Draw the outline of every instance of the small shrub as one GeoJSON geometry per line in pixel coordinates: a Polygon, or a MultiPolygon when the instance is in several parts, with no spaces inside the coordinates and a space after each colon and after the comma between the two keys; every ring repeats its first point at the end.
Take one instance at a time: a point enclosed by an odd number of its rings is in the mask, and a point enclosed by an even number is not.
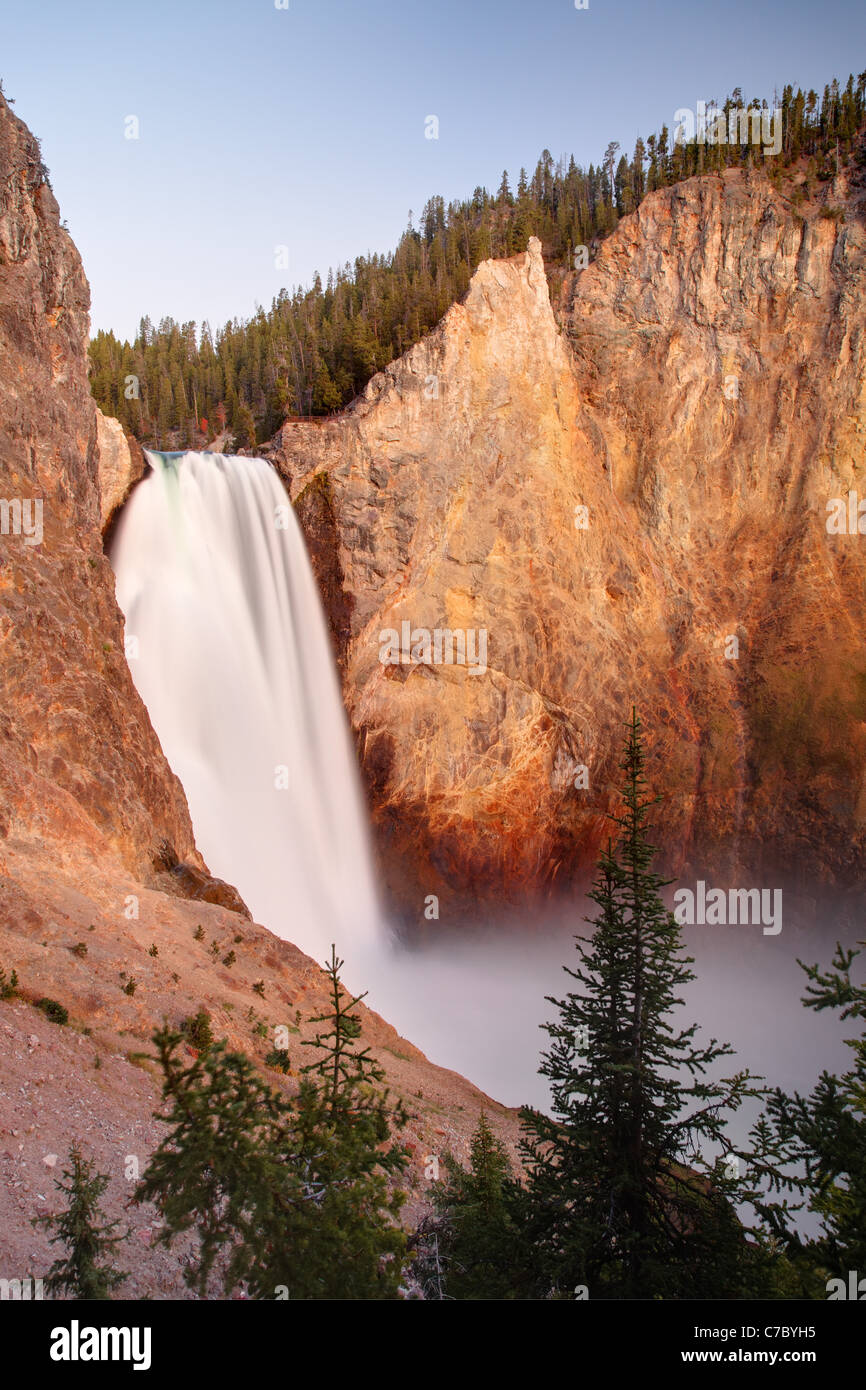
{"type": "Polygon", "coordinates": [[[259,980],[252,985],[253,991],[263,998],[265,997],[265,986],[263,980],[259,980]]]}
{"type": "Polygon", "coordinates": [[[78,957],[85,957],[87,954],[88,948],[86,943],[79,942],[70,948],[73,954],[78,957]]]}
{"type": "Polygon", "coordinates": [[[208,1011],[200,1009],[196,1015],[185,1019],[181,1025],[181,1032],[189,1046],[200,1053],[206,1053],[213,1044],[214,1040],[211,1024],[211,1017],[208,1011]]]}
{"type": "Polygon", "coordinates": [[[123,991],[126,995],[130,996],[134,995],[137,987],[137,983],[134,977],[130,977],[123,987],[123,991]]]}
{"type": "Polygon", "coordinates": [[[67,1008],[58,1002],[46,997],[44,997],[35,1002],[35,1007],[41,1010],[49,1020],[60,1025],[67,1025],[69,1017],[67,1008]]]}
{"type": "Polygon", "coordinates": [[[194,940],[198,941],[202,941],[204,938],[204,931],[201,925],[198,925],[193,935],[194,940]]]}
{"type": "Polygon", "coordinates": [[[227,955],[223,958],[222,962],[223,966],[229,968],[236,962],[237,958],[236,954],[234,950],[230,950],[227,955]]]}
{"type": "Polygon", "coordinates": [[[0,999],[7,1000],[15,997],[19,981],[16,970],[12,969],[11,974],[8,981],[4,970],[0,967],[0,999]]]}
{"type": "Polygon", "coordinates": [[[288,1049],[273,1049],[265,1056],[264,1061],[266,1065],[285,1074],[291,1074],[291,1064],[288,1049]]]}
{"type": "Polygon", "coordinates": [[[253,1029],[254,1035],[263,1038],[267,1038],[269,1035],[269,1031],[266,1024],[260,1020],[253,1029]]]}
{"type": "Polygon", "coordinates": [[[243,934],[238,934],[233,938],[234,944],[240,944],[243,940],[243,934]]]}
{"type": "Polygon", "coordinates": [[[150,957],[157,957],[159,953],[156,944],[152,944],[149,949],[148,953],[150,957]]]}

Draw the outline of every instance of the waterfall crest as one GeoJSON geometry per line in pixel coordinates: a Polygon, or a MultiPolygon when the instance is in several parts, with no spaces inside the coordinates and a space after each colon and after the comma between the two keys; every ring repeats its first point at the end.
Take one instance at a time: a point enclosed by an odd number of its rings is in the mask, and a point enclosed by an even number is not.
{"type": "Polygon", "coordinates": [[[264,460],[203,453],[147,454],[151,469],[123,510],[111,548],[118,603],[125,614],[129,667],[169,762],[184,787],[199,848],[212,871],[237,886],[257,921],[322,960],[334,940],[342,951],[375,940],[380,919],[360,783],[319,594],[294,509],[275,471],[264,460]]]}

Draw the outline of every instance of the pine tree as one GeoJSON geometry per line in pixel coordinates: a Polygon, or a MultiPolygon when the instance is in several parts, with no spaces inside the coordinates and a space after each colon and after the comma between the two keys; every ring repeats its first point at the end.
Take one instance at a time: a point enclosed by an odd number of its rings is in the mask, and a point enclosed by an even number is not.
{"type": "MultiPolygon", "coordinates": [[[[851,1269],[866,1275],[866,1028],[857,1037],[844,1040],[853,1053],[853,1066],[840,1077],[823,1071],[811,1096],[787,1095],[778,1088],[772,1093],[766,1115],[777,1141],[783,1146],[789,1163],[805,1176],[789,1178],[775,1186],[807,1194],[809,1209],[821,1218],[822,1234],[817,1240],[804,1243],[792,1229],[786,1204],[771,1205],[768,1213],[800,1265],[845,1279],[851,1269]]],[[[810,981],[803,1002],[808,1008],[840,1010],[840,1019],[866,1020],[866,986],[852,982],[850,969],[860,950],[843,948],[838,942],[830,970],[823,974],[817,965],[799,963],[810,981]]]]}
{"type": "Polygon", "coordinates": [[[389,1137],[406,1119],[400,1104],[392,1105],[380,1085],[384,1075],[367,1048],[356,1049],[361,1027],[356,998],[346,996],[338,974],[342,964],[333,953],[326,969],[332,1009],[311,1021],[331,1025],[307,1044],[323,1054],[303,1069],[299,1093],[288,1098],[262,1080],[251,1060],[217,1043],[186,1068],[178,1054],[181,1036],[165,1028],[153,1036],[163,1076],[164,1119],[172,1130],[155,1151],[134,1200],[155,1203],[164,1223],[156,1239],[168,1245],[184,1232],[195,1232],[200,1246],[187,1274],[190,1285],[206,1296],[212,1278],[218,1278],[227,1293],[241,1285],[253,1299],[383,1299],[399,1297],[406,1238],[396,1222],[404,1196],[393,1183],[406,1164],[406,1152],[389,1137]]]}
{"type": "Polygon", "coordinates": [[[181,1034],[165,1027],[152,1037],[163,1076],[164,1113],[156,1115],[172,1129],[156,1149],[133,1197],[137,1203],[154,1203],[163,1223],[155,1239],[166,1246],[188,1231],[194,1233],[199,1244],[196,1258],[187,1266],[186,1282],[205,1297],[216,1265],[227,1293],[252,1276],[266,1240],[266,1232],[285,1187],[281,1158],[281,1138],[288,1111],[287,1102],[262,1081],[250,1060],[240,1054],[228,1053],[224,1042],[214,1044],[185,1067],[179,1052],[184,1040],[181,1034]]]}
{"type": "Polygon", "coordinates": [[[55,1186],[70,1199],[64,1211],[35,1218],[33,1224],[47,1226],[56,1232],[49,1243],[63,1242],[67,1249],[67,1257],[53,1262],[44,1286],[51,1293],[67,1293],[75,1299],[90,1300],[108,1300],[116,1288],[126,1280],[127,1275],[114,1270],[109,1261],[116,1248],[127,1236],[114,1234],[120,1222],[100,1224],[99,1202],[109,1182],[109,1177],[95,1172],[95,1163],[84,1158],[78,1144],[73,1144],[69,1157],[70,1167],[63,1170],[62,1177],[55,1180],[55,1186]]]}
{"type": "Polygon", "coordinates": [[[355,1008],[364,996],[346,995],[339,974],[343,964],[333,949],[325,968],[331,996],[329,1010],[310,1021],[328,1027],[302,1046],[314,1048],[320,1055],[303,1068],[290,1161],[303,1176],[304,1190],[310,1200],[300,1219],[290,1226],[290,1235],[305,1251],[302,1271],[288,1241],[273,1253],[274,1282],[288,1286],[292,1297],[387,1299],[399,1296],[406,1250],[405,1234],[396,1222],[406,1195],[392,1184],[407,1165],[406,1149],[391,1139],[391,1130],[403,1127],[407,1116],[401,1103],[391,1103],[387,1089],[381,1089],[385,1074],[368,1049],[355,1047],[361,1035],[361,1020],[355,1008]],[[317,1209],[314,1222],[309,1221],[311,1201],[317,1209]]]}
{"type": "Polygon", "coordinates": [[[614,166],[616,161],[616,156],[620,149],[619,143],[614,141],[609,143],[606,149],[603,162],[606,170],[611,191],[611,204],[613,201],[614,166]]]}
{"type": "MultiPolygon", "coordinates": [[[[103,410],[118,417],[145,442],[164,445],[185,426],[189,412],[210,419],[217,402],[224,399],[239,446],[250,447],[277,428],[287,412],[322,414],[349,403],[376,372],[420,339],[464,292],[481,258],[524,250],[530,233],[540,236],[549,268],[570,268],[572,248],[610,233],[620,213],[634,210],[646,192],[702,170],[768,162],[774,175],[779,163],[759,145],[678,143],[670,152],[668,129],[663,126],[654,146],[637,141],[631,163],[612,141],[601,161],[584,171],[572,160],[555,164],[545,149],[530,180],[521,168],[514,197],[505,170],[495,199],[479,185],[470,198],[447,204],[439,195],[428,199],[417,228],[408,226],[392,255],[363,256],[322,278],[316,274],[309,290],[279,291],[267,313],[261,308],[247,322],[229,321],[215,335],[204,322],[196,343],[196,325],[163,318],[157,328],[144,317],[133,345],[119,343],[112,333],[97,333],[90,346],[92,392],[103,410]],[[129,374],[139,377],[142,401],[125,399],[122,384],[129,374]],[[241,403],[253,414],[255,434],[247,419],[235,422],[241,403]],[[278,376],[285,382],[285,394],[274,392],[278,376]]],[[[852,159],[862,165],[866,89],[861,78],[826,87],[819,111],[817,95],[786,87],[784,100],[785,160],[790,163],[800,149],[820,159],[824,178],[852,159]]],[[[725,113],[742,104],[742,92],[737,88],[723,105],[725,113]]]]}
{"type": "Polygon", "coordinates": [[[238,407],[234,418],[235,442],[235,448],[254,449],[256,444],[256,429],[255,422],[251,409],[243,402],[238,407]]]}
{"type": "Polygon", "coordinates": [[[774,1150],[757,1135],[748,1158],[750,1178],[739,1179],[737,1165],[748,1157],[727,1144],[727,1118],[747,1097],[762,1094],[747,1071],[719,1081],[707,1073],[733,1049],[712,1039],[702,1047],[696,1042],[697,1024],[678,1029],[669,1020],[683,986],[693,979],[692,958],[682,954],[678,925],[659,894],[666,882],[653,871],[647,814],[658,801],[645,795],[645,762],[639,718],[633,713],[621,766],[624,776],[622,813],[612,817],[621,830],[618,842],[603,852],[591,898],[599,908],[593,938],[576,937],[579,966],[564,969],[582,987],[562,1000],[550,999],[560,1012],[557,1021],[543,1025],[553,1042],[539,1070],[550,1081],[553,1115],[524,1108],[522,1151],[528,1172],[523,1212],[523,1237],[535,1260],[534,1283],[537,1296],[569,1296],[576,1286],[588,1286],[590,1298],[736,1297],[767,1283],[768,1247],[756,1231],[749,1242],[734,1212],[734,1201],[753,1203],[759,1194],[754,1182],[771,1172],[774,1150]]]}
{"type": "Polygon", "coordinates": [[[464,1169],[450,1153],[445,1155],[446,1178],[433,1188],[433,1213],[422,1221],[414,1238],[418,1252],[413,1270],[428,1298],[468,1300],[507,1299],[514,1298],[520,1259],[514,1215],[514,1194],[516,1190],[506,1150],[482,1112],[471,1140],[469,1170],[464,1169]]]}

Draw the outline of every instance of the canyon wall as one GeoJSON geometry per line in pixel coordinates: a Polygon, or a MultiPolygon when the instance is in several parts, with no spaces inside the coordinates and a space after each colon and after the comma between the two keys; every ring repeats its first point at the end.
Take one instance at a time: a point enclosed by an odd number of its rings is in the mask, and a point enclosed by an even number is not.
{"type": "Polygon", "coordinates": [[[0,521],[0,842],[53,846],[57,858],[78,866],[111,858],[149,880],[208,890],[204,867],[196,851],[182,789],[169,768],[131,678],[124,652],[123,620],[115,601],[113,572],[103,552],[102,529],[144,465],[116,422],[102,418],[90,394],[87,375],[89,289],[77,251],[62,224],[35,138],[0,97],[0,521]],[[187,879],[170,871],[186,863],[187,879]]]}
{"type": "Polygon", "coordinates": [[[778,188],[764,175],[731,170],[650,194],[551,303],[539,242],[508,262],[486,262],[435,331],[376,377],[350,409],[327,421],[288,421],[268,451],[296,500],[323,585],[392,898],[408,921],[421,921],[429,893],[453,919],[474,904],[520,904],[584,881],[609,831],[624,721],[635,703],[646,725],[651,787],[665,798],[658,829],[668,870],[723,876],[781,873],[799,883],[849,884],[864,850],[866,719],[863,537],[827,533],[827,502],[861,486],[864,430],[864,191],[840,178],[810,194],[795,175],[778,188]],[[486,631],[486,669],[429,661],[421,637],[437,629],[486,631]],[[417,662],[383,663],[383,633],[415,632],[417,662]]]}

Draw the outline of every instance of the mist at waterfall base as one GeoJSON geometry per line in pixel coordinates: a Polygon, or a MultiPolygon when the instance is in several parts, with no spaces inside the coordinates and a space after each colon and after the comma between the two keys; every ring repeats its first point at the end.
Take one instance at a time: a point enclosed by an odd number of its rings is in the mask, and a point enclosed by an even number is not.
{"type": "MultiPolygon", "coordinates": [[[[257,921],[322,962],[335,941],[348,988],[368,991],[367,1002],[434,1062],[459,1072],[501,1103],[547,1105],[547,1086],[536,1070],[548,1037],[538,1026],[556,1013],[544,996],[560,998],[575,984],[561,967],[576,964],[573,935],[586,933],[585,907],[539,919],[480,924],[475,934],[443,932],[436,944],[401,946],[387,928],[377,895],[360,784],[319,595],[293,509],[275,471],[262,460],[190,453],[149,456],[152,470],[124,508],[111,548],[132,673],[170,764],[184,786],[198,845],[211,871],[237,887],[257,921]]],[[[851,1035],[831,1012],[817,1014],[800,1003],[806,981],[795,958],[829,964],[834,939],[811,921],[788,923],[779,936],[763,936],[760,927],[687,928],[684,937],[698,978],[687,988],[677,1024],[699,1020],[703,1034],[732,1042],[738,1055],[717,1068],[719,1075],[746,1066],[788,1090],[810,1091],[821,1069],[843,1070],[850,1058],[842,1038],[851,1035]]],[[[731,1129],[743,1140],[753,1115],[743,1111],[731,1129]]]]}

